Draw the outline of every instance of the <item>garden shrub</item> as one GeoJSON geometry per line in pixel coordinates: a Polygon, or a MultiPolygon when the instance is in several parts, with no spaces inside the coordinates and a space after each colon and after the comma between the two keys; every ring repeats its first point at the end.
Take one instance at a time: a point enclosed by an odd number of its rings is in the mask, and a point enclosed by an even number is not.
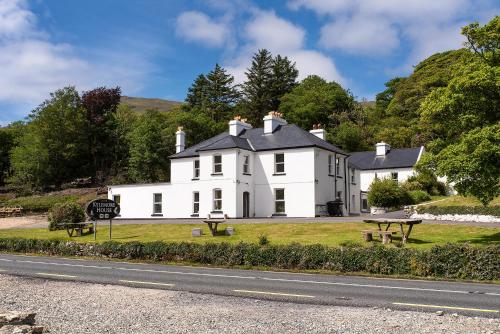
{"type": "Polygon", "coordinates": [[[451,214],[464,215],[468,214],[475,215],[489,215],[493,216],[500,217],[500,206],[491,206],[487,207],[481,206],[442,206],[424,205],[416,208],[417,212],[421,214],[426,213],[434,215],[444,215],[451,214]]]}
{"type": "Polygon", "coordinates": [[[412,198],[413,204],[418,204],[427,201],[431,200],[431,199],[430,195],[426,192],[422,190],[414,190],[408,192],[409,196],[412,198]]]}
{"type": "Polygon", "coordinates": [[[0,252],[36,253],[40,254],[64,256],[88,256],[118,259],[129,259],[151,261],[172,261],[229,266],[243,266],[264,267],[278,269],[289,269],[328,270],[346,273],[366,273],[390,275],[408,275],[426,277],[485,280],[500,280],[500,245],[496,244],[479,247],[464,243],[458,243],[435,246],[426,250],[407,248],[386,247],[378,244],[368,247],[353,246],[337,247],[330,247],[323,245],[303,245],[296,243],[285,245],[260,245],[253,243],[210,243],[202,244],[183,242],[179,243],[155,242],[133,242],[123,243],[112,241],[96,244],[50,239],[0,238],[0,252]]]}
{"type": "Polygon", "coordinates": [[[398,185],[398,182],[391,179],[386,178],[384,179],[375,179],[372,183],[369,188],[368,197],[368,202],[370,206],[379,207],[385,207],[390,208],[408,204],[412,204],[412,200],[408,193],[398,185]]]}
{"type": "Polygon", "coordinates": [[[52,231],[59,229],[64,229],[66,224],[70,224],[79,223],[85,221],[85,215],[83,210],[78,204],[71,202],[65,203],[58,203],[53,206],[50,210],[48,219],[49,223],[49,230],[52,231]]]}

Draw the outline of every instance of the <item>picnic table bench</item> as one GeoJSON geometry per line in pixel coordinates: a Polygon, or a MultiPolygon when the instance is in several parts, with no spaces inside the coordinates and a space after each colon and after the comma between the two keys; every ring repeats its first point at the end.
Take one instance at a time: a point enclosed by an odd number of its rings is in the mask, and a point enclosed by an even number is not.
{"type": "Polygon", "coordinates": [[[80,237],[81,236],[84,229],[88,229],[88,233],[93,233],[94,231],[94,227],[93,223],[81,222],[83,223],[74,223],[64,224],[64,226],[66,230],[69,237],[73,237],[73,235],[76,231],[76,236],[80,237]]]}
{"type": "Polygon", "coordinates": [[[391,225],[395,224],[400,226],[400,230],[402,237],[402,244],[406,243],[408,239],[414,225],[420,224],[423,220],[415,219],[400,219],[381,218],[377,219],[365,219],[363,223],[374,224],[378,224],[378,229],[377,233],[384,236],[384,232],[387,232],[391,225]],[[382,225],[388,225],[383,232],[382,230],[382,225]],[[403,225],[409,226],[408,227],[407,231],[404,230],[403,225]]]}
{"type": "Polygon", "coordinates": [[[216,236],[217,234],[218,225],[222,223],[225,223],[228,218],[227,214],[219,214],[215,215],[213,214],[209,214],[206,220],[202,221],[207,224],[209,229],[211,232],[212,236],[216,236]]]}

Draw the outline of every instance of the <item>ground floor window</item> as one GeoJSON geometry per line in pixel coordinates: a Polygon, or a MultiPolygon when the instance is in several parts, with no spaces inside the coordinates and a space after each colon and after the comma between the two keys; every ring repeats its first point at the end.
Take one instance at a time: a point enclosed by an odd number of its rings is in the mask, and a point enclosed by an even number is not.
{"type": "Polygon", "coordinates": [[[222,190],[220,189],[214,189],[213,194],[213,210],[216,211],[221,211],[222,209],[222,190]]]}
{"type": "Polygon", "coordinates": [[[369,208],[367,198],[362,198],[361,202],[362,206],[362,210],[365,211],[367,211],[369,208]]]}
{"type": "Polygon", "coordinates": [[[397,182],[398,180],[398,173],[396,172],[391,172],[391,179],[397,182]]]}
{"type": "Polygon", "coordinates": [[[343,195],[342,191],[337,191],[337,199],[342,199],[342,193],[343,195]]]}
{"type": "Polygon", "coordinates": [[[193,192],[193,214],[198,214],[199,212],[199,192],[193,192]]]}
{"type": "Polygon", "coordinates": [[[121,195],[113,195],[113,201],[119,205],[120,205],[121,199],[121,195]]]}
{"type": "Polygon", "coordinates": [[[351,204],[352,210],[355,210],[356,208],[355,195],[352,195],[352,199],[351,204]]]}
{"type": "Polygon", "coordinates": [[[274,190],[275,196],[275,213],[276,213],[280,214],[285,213],[285,190],[281,188],[278,188],[274,190]]]}
{"type": "Polygon", "coordinates": [[[153,214],[161,214],[162,212],[162,194],[160,193],[156,193],[154,194],[153,195],[153,214]]]}

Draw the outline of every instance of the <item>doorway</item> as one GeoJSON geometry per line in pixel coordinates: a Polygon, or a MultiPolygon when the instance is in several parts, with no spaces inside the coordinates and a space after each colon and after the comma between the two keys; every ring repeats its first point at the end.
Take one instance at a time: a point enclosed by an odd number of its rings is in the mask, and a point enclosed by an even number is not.
{"type": "Polygon", "coordinates": [[[249,192],[243,192],[243,218],[249,218],[250,214],[250,196],[249,192]]]}

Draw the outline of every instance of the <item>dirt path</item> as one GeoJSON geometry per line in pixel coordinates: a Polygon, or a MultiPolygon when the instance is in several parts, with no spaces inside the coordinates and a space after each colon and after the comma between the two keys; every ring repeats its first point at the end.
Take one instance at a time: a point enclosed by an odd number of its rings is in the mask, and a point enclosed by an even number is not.
{"type": "Polygon", "coordinates": [[[47,215],[29,215],[31,216],[14,217],[10,217],[0,218],[0,229],[21,228],[46,228],[48,225],[47,215]]]}

